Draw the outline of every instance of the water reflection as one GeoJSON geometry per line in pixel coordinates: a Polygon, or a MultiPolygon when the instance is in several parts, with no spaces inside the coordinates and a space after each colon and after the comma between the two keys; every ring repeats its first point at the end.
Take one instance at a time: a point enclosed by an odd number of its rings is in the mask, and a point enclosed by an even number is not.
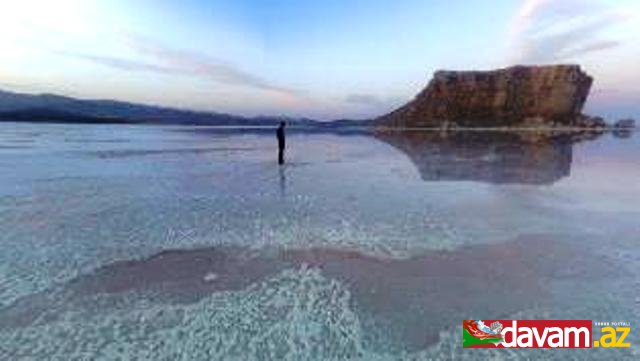
{"type": "MultiPolygon", "coordinates": [[[[273,164],[273,131],[255,134],[165,130],[149,127],[130,132],[131,144],[63,145],[53,136],[33,155],[4,152],[0,226],[4,226],[0,266],[0,359],[67,359],[116,354],[123,359],[167,359],[179,354],[192,359],[351,359],[372,360],[426,350],[433,356],[419,359],[457,358],[461,352],[459,326],[462,318],[557,318],[635,320],[637,305],[635,273],[617,274],[637,266],[637,207],[622,205],[637,196],[636,141],[612,143],[613,139],[572,151],[573,137],[524,137],[515,134],[405,133],[377,137],[392,147],[359,133],[349,138],[330,133],[291,137],[298,156],[282,168],[273,164]],[[452,179],[488,182],[550,184],[572,173],[572,180],[553,187],[490,187],[472,181],[453,185],[443,182],[415,187],[417,180],[387,175],[390,161],[402,172],[414,169],[403,156],[408,155],[426,180],[452,179]]],[[[119,132],[107,127],[94,135],[102,140],[119,132]]],[[[485,352],[461,357],[492,359],[485,352]]],[[[574,356],[555,352],[558,359],[574,356]]]]}
{"type": "Polygon", "coordinates": [[[627,139],[632,137],[635,131],[631,128],[614,128],[612,131],[612,135],[617,138],[623,139],[627,139]]]}
{"type": "Polygon", "coordinates": [[[280,194],[281,198],[284,198],[286,194],[286,183],[285,166],[283,165],[278,168],[279,172],[279,184],[280,194]]]}
{"type": "Polygon", "coordinates": [[[406,132],[386,132],[376,134],[376,138],[389,144],[406,154],[416,167],[424,181],[477,181],[500,184],[552,184],[570,175],[573,153],[572,149],[575,142],[585,139],[585,136],[549,135],[497,132],[447,132],[404,131],[406,132]]]}

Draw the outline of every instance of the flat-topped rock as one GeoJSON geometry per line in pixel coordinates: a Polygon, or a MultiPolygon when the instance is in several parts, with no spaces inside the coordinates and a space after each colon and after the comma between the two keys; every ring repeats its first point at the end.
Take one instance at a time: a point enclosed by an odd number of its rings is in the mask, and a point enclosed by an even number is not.
{"type": "Polygon", "coordinates": [[[414,100],[394,111],[378,119],[378,124],[393,127],[443,127],[450,126],[473,127],[493,127],[535,125],[579,125],[582,119],[581,112],[586,101],[593,81],[578,65],[553,65],[549,66],[517,66],[491,71],[437,71],[426,88],[416,96],[414,100]]]}

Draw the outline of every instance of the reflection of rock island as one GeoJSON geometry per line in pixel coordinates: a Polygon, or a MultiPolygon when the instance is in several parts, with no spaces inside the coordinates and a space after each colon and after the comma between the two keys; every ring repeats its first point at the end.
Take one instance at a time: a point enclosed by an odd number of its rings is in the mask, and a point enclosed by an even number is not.
{"type": "Polygon", "coordinates": [[[391,132],[377,133],[376,137],[407,154],[418,170],[424,181],[463,181],[468,180],[495,183],[551,184],[569,175],[572,159],[572,145],[574,141],[567,136],[546,136],[536,140],[524,138],[521,134],[502,132],[453,132],[443,133],[414,131],[416,132],[391,132]]]}

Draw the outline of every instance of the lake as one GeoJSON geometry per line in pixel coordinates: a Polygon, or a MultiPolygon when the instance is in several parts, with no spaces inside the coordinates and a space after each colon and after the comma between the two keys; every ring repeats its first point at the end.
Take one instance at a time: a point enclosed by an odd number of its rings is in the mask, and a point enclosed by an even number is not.
{"type": "Polygon", "coordinates": [[[285,167],[276,165],[277,145],[273,129],[198,128],[169,126],[84,125],[0,123],[0,360],[388,360],[467,359],[639,359],[640,276],[640,139],[632,134],[582,138],[491,132],[401,132],[388,134],[289,132],[285,167]],[[581,319],[631,322],[630,349],[554,350],[477,350],[461,348],[461,321],[471,319],[581,319]]]}

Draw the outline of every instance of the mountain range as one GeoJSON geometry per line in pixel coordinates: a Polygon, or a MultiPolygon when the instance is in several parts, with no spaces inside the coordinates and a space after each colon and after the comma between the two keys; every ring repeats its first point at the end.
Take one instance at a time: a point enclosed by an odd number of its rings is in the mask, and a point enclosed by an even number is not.
{"type": "Polygon", "coordinates": [[[364,126],[371,125],[372,121],[362,121],[345,119],[328,122],[323,122],[307,118],[296,118],[277,116],[268,116],[246,117],[223,113],[185,110],[167,107],[140,104],[111,100],[86,100],[52,94],[26,94],[0,90],[0,121],[45,122],[74,123],[157,124],[219,126],[274,126],[283,121],[292,126],[326,128],[352,126],[364,126]]]}

